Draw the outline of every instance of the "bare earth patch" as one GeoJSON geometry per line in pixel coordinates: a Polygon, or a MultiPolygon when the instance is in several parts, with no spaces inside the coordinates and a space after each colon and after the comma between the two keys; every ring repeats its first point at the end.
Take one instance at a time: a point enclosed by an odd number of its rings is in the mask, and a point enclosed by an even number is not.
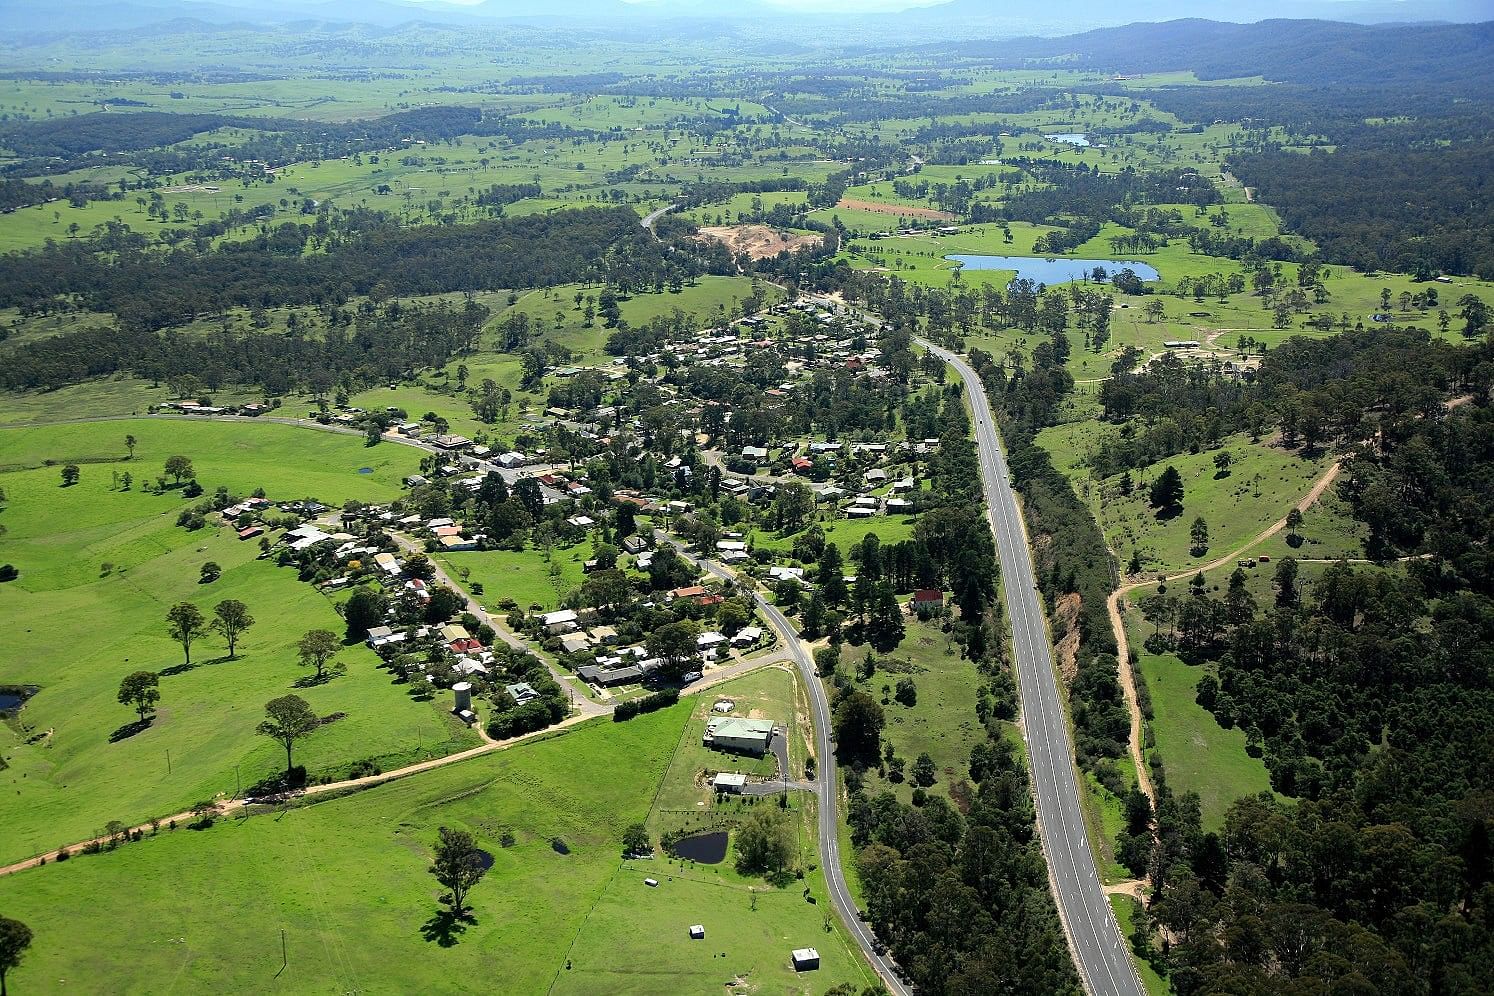
{"type": "Polygon", "coordinates": [[[823,240],[819,236],[780,232],[766,225],[749,224],[734,226],[712,226],[699,228],[698,238],[721,243],[726,246],[733,256],[746,255],[755,260],[772,258],[785,251],[795,252],[819,246],[823,240]]]}
{"type": "Polygon", "coordinates": [[[955,220],[956,216],[947,212],[926,208],[911,206],[890,204],[856,199],[843,198],[838,202],[837,207],[905,217],[944,220],[955,220]]]}
{"type": "Polygon", "coordinates": [[[1081,600],[1079,595],[1070,593],[1061,597],[1054,608],[1055,629],[1060,629],[1066,634],[1057,643],[1058,668],[1066,686],[1071,687],[1077,675],[1077,655],[1080,639],[1079,629],[1077,624],[1081,600]]]}

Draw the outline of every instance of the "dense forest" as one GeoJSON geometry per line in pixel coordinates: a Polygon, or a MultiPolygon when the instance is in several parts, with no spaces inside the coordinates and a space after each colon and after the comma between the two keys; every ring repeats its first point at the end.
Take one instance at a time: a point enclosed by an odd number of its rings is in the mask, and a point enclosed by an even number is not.
{"type": "MultiPolygon", "coordinates": [[[[1383,329],[1324,341],[1292,340],[1268,357],[1250,405],[1266,405],[1294,446],[1342,446],[1348,453],[1339,491],[1370,530],[1369,552],[1382,566],[1333,565],[1308,584],[1291,557],[1277,564],[1271,603],[1259,606],[1237,570],[1222,593],[1199,577],[1179,590],[1160,589],[1140,603],[1155,630],[1148,647],[1174,650],[1192,665],[1213,665],[1198,684],[1197,700],[1224,726],[1244,729],[1247,751],[1264,759],[1279,799],[1268,796],[1237,801],[1219,834],[1202,832],[1197,798],[1169,790],[1161,758],[1153,766],[1159,794],[1154,817],[1145,799],[1133,792],[1119,852],[1137,874],[1150,874],[1157,893],[1132,942],[1166,972],[1178,993],[1482,993],[1494,972],[1494,704],[1494,558],[1494,409],[1487,404],[1494,352],[1488,344],[1458,348],[1428,342],[1424,333],[1383,329]],[[1444,398],[1472,387],[1474,403],[1446,409],[1444,398]],[[1315,426],[1309,443],[1300,419],[1315,426]]],[[[1164,372],[1145,397],[1183,417],[1202,418],[1221,398],[1207,386],[1164,372]]]]}
{"type": "MultiPolygon", "coordinates": [[[[341,304],[356,294],[383,298],[470,290],[534,287],[586,280],[607,280],[623,291],[699,276],[709,267],[730,265],[682,250],[668,253],[640,227],[633,209],[591,207],[542,215],[453,226],[430,225],[406,228],[376,222],[337,236],[328,231],[325,217],[315,224],[283,223],[265,234],[201,251],[186,244],[166,254],[131,244],[127,235],[110,258],[100,255],[103,240],[80,240],[0,257],[0,303],[29,311],[46,312],[59,296],[73,295],[87,311],[115,314],[126,331],[148,331],[176,326],[235,307],[341,304]],[[313,242],[324,251],[306,252],[313,242]]],[[[49,340],[21,350],[16,362],[24,366],[28,354],[56,351],[58,344],[49,340]]]]}

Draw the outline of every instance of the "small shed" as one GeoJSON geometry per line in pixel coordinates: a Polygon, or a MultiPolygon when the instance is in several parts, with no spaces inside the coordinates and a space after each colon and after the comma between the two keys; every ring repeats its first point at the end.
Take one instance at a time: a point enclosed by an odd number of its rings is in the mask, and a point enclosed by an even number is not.
{"type": "Polygon", "coordinates": [[[720,772],[714,776],[712,783],[713,789],[718,792],[733,794],[740,794],[746,783],[746,774],[739,772],[720,772]]]}
{"type": "Polygon", "coordinates": [[[644,884],[649,887],[657,887],[659,883],[656,879],[652,878],[645,878],[644,884]]]}
{"type": "Polygon", "coordinates": [[[815,948],[803,948],[792,950],[792,961],[795,971],[806,971],[818,969],[820,964],[820,956],[815,948]]]}
{"type": "Polygon", "coordinates": [[[703,925],[690,925],[689,932],[690,937],[697,940],[704,939],[705,931],[703,925]]]}

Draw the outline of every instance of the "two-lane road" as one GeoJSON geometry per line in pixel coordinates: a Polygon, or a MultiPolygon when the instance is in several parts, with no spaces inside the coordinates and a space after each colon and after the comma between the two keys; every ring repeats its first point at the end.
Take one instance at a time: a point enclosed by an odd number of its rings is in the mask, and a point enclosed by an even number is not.
{"type": "Polygon", "coordinates": [[[986,395],[978,377],[961,357],[919,338],[918,343],[955,368],[963,380],[971,401],[988,514],[996,537],[1018,671],[1023,726],[1031,761],[1031,775],[1037,800],[1038,826],[1049,867],[1053,891],[1085,988],[1096,996],[1140,996],[1141,986],[1101,885],[1083,820],[1071,744],[1024,527],[986,395]]]}

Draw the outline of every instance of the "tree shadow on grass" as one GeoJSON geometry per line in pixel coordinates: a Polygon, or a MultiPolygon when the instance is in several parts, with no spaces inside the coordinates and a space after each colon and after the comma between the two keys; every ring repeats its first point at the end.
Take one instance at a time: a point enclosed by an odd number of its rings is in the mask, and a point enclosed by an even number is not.
{"type": "Polygon", "coordinates": [[[161,677],[170,677],[191,671],[201,666],[210,666],[232,660],[229,656],[225,655],[219,657],[176,665],[164,669],[157,673],[161,677]]]}
{"type": "Polygon", "coordinates": [[[153,716],[151,719],[139,720],[123,725],[111,733],[109,737],[109,743],[117,743],[139,734],[150,727],[153,722],[153,716]]]}
{"type": "Polygon", "coordinates": [[[441,909],[421,927],[422,937],[428,942],[433,942],[443,947],[450,947],[456,944],[461,934],[465,933],[469,926],[478,923],[469,911],[459,915],[454,913],[449,909],[441,909]]]}

